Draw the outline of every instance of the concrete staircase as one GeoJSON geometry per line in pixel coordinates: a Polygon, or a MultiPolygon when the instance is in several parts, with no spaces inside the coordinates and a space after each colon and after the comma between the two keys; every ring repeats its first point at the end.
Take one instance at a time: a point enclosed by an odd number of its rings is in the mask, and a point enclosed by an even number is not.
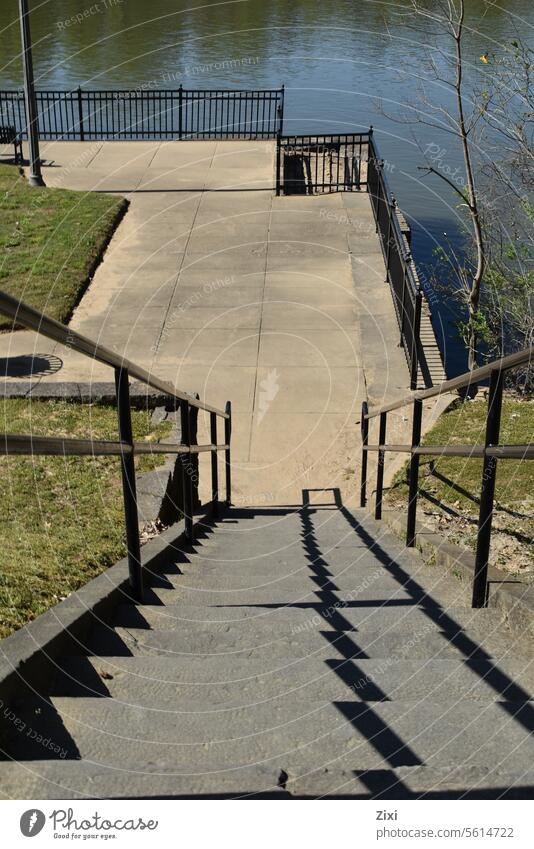
{"type": "Polygon", "coordinates": [[[8,744],[9,759],[0,764],[2,795],[21,798],[243,796],[410,798],[418,795],[531,798],[534,787],[533,709],[534,663],[530,647],[518,644],[496,610],[470,610],[461,584],[439,573],[365,515],[337,506],[231,510],[216,524],[202,530],[192,550],[174,553],[164,574],[151,576],[147,605],[124,604],[117,608],[113,625],[97,624],[89,646],[80,646],[79,656],[63,658],[49,692],[21,705],[24,720],[42,740],[13,732],[8,744]]]}

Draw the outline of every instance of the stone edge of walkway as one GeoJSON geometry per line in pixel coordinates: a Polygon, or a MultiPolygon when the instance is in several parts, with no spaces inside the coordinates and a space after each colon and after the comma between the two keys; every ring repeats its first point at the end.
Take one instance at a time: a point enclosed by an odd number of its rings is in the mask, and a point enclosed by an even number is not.
{"type": "MultiPolygon", "coordinates": [[[[490,583],[489,606],[498,609],[505,615],[507,624],[514,635],[522,639],[534,638],[534,587],[519,581],[510,582],[510,575],[490,564],[489,577],[490,583]]],[[[473,552],[459,545],[446,542],[443,537],[418,520],[416,526],[416,546],[421,552],[427,562],[431,561],[448,571],[453,579],[464,583],[465,600],[470,602],[475,565],[475,556],[473,552]]],[[[383,513],[383,519],[387,525],[397,536],[404,537],[406,531],[407,511],[386,509],[383,513]]]]}
{"type": "MultiPolygon", "coordinates": [[[[123,558],[74,592],[64,600],[55,605],[34,620],[0,641],[0,703],[4,706],[30,689],[38,689],[48,681],[57,657],[74,650],[80,654],[80,645],[89,634],[96,621],[108,623],[117,604],[131,600],[128,582],[128,558],[123,558]]],[[[169,553],[180,549],[185,540],[185,526],[183,521],[179,521],[141,548],[142,565],[152,572],[158,572],[168,563],[169,553]]],[[[202,506],[202,513],[196,516],[196,524],[208,523],[213,515],[213,503],[202,506]]]]}
{"type": "MultiPolygon", "coordinates": [[[[31,398],[37,400],[55,400],[59,399],[79,403],[83,402],[109,404],[116,402],[116,391],[114,382],[71,382],[65,381],[49,382],[38,379],[37,381],[25,380],[17,381],[11,380],[3,382],[0,386],[0,397],[7,399],[14,399],[31,398]]],[[[151,408],[167,405],[171,400],[169,396],[140,382],[132,382],[130,386],[130,399],[132,404],[137,407],[141,405],[151,408]]]]}

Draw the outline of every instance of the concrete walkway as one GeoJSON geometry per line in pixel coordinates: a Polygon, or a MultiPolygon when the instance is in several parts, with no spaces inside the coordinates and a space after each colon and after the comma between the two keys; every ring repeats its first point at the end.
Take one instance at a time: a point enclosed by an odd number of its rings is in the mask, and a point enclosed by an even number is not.
{"type": "Polygon", "coordinates": [[[323,493],[323,508],[233,510],[213,526],[205,527],[193,549],[172,552],[163,575],[153,576],[146,605],[120,604],[110,626],[94,617],[94,634],[73,645],[72,656],[58,658],[46,692],[26,694],[16,713],[32,736],[11,723],[4,746],[11,761],[0,763],[0,796],[32,799],[92,797],[135,798],[278,795],[296,797],[429,798],[532,798],[534,783],[531,696],[534,684],[531,646],[520,644],[507,630],[497,609],[470,610],[465,601],[463,584],[430,566],[364,515],[348,511],[331,493],[323,493]],[[49,740],[58,753],[48,752],[38,740],[49,740]]]}
{"type": "MultiPolygon", "coordinates": [[[[131,205],[71,323],[72,327],[220,407],[230,398],[234,409],[233,454],[235,503],[293,503],[304,487],[339,486],[347,499],[353,495],[359,433],[355,423],[364,398],[376,401],[406,392],[408,377],[404,356],[397,346],[398,334],[391,296],[384,282],[384,266],[367,194],[336,194],[314,197],[274,197],[274,143],[270,142],[166,142],[49,143],[41,150],[48,164],[43,171],[47,184],[86,191],[116,191],[127,195],[131,205]]],[[[109,370],[27,333],[14,336],[17,354],[21,348],[50,353],[61,360],[61,368],[49,380],[110,380],[109,370]]],[[[210,479],[202,471],[210,459],[201,457],[201,480],[210,479]]],[[[206,422],[200,421],[201,439],[206,435],[206,422]]]]}

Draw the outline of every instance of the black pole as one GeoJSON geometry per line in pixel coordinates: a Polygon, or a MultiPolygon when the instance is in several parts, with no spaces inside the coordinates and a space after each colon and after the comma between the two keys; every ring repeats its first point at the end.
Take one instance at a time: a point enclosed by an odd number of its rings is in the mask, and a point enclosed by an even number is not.
{"type": "Polygon", "coordinates": [[[27,0],[19,0],[19,5],[24,77],[24,87],[26,111],[26,118],[29,147],[29,161],[30,171],[28,181],[31,186],[44,186],[41,170],[41,166],[39,150],[38,121],[34,84],[31,40],[28,5],[27,0]]]}
{"type": "Polygon", "coordinates": [[[224,421],[225,443],[228,447],[225,451],[225,468],[226,490],[226,503],[229,507],[231,503],[231,433],[231,402],[227,400],[225,410],[227,417],[224,421]]]}
{"type": "Polygon", "coordinates": [[[361,479],[360,492],[360,505],[362,508],[366,506],[366,492],[367,476],[368,454],[364,447],[368,445],[369,423],[369,419],[366,418],[368,411],[368,405],[366,401],[362,402],[361,417],[362,455],[361,479]]]}
{"type": "MultiPolygon", "coordinates": [[[[218,515],[218,501],[219,497],[218,490],[218,462],[217,449],[211,451],[211,467],[212,489],[212,514],[215,519],[218,515]]],[[[217,444],[217,414],[211,411],[210,416],[210,438],[212,446],[217,444]]]]}
{"type": "MultiPolygon", "coordinates": [[[[416,520],[418,489],[419,468],[420,456],[412,452],[409,465],[409,492],[406,541],[407,548],[415,546],[416,530],[416,520]]],[[[413,405],[412,436],[411,445],[413,449],[420,445],[422,420],[423,402],[420,400],[415,400],[413,405]]]]}
{"type": "MultiPolygon", "coordinates": [[[[378,453],[377,474],[376,489],[375,515],[375,519],[380,520],[382,515],[383,481],[384,476],[385,454],[384,450],[379,450],[378,453]]],[[[380,413],[379,436],[379,445],[385,445],[386,439],[387,417],[387,412],[380,413]]]]}
{"type": "MultiPolygon", "coordinates": [[[[193,495],[191,454],[189,450],[188,452],[180,455],[182,467],[183,497],[184,503],[183,508],[184,512],[185,530],[186,539],[191,543],[193,542],[193,495]]],[[[181,414],[181,444],[190,448],[191,444],[190,425],[191,425],[189,405],[188,401],[182,401],[180,406],[181,414]]]]}
{"type": "MultiPolygon", "coordinates": [[[[477,608],[487,606],[487,578],[491,539],[493,509],[497,464],[497,458],[485,456],[483,464],[477,542],[473,588],[472,606],[477,608]]],[[[503,386],[503,373],[499,368],[491,371],[486,425],[485,448],[498,445],[499,441],[503,386]]]]}
{"type": "MultiPolygon", "coordinates": [[[[143,582],[140,549],[134,458],[133,451],[121,454],[121,462],[123,493],[130,583],[134,599],[139,602],[143,602],[143,582]]],[[[128,370],[120,368],[115,368],[115,378],[119,434],[120,441],[131,449],[133,448],[133,438],[130,403],[128,370]]]]}

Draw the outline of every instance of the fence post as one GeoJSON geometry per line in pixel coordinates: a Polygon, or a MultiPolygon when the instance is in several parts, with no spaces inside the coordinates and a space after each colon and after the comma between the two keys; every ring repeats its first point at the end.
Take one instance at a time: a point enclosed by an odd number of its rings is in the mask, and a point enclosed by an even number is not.
{"type": "Polygon", "coordinates": [[[281,136],[280,132],[277,133],[276,152],[276,196],[280,196],[281,186],[281,177],[280,173],[281,165],[281,136]]]}
{"type": "MultiPolygon", "coordinates": [[[[193,498],[191,474],[191,454],[189,450],[187,453],[180,454],[182,469],[182,480],[184,517],[185,523],[185,534],[186,538],[189,542],[193,542],[193,498]]],[[[181,401],[180,407],[181,419],[181,444],[190,448],[191,443],[190,428],[189,402],[185,401],[181,401]]]]}
{"type": "Polygon", "coordinates": [[[133,449],[133,433],[132,429],[128,370],[118,367],[115,370],[115,381],[119,436],[120,441],[129,449],[128,453],[121,453],[121,467],[126,533],[128,556],[129,578],[133,598],[139,602],[143,603],[143,579],[140,550],[138,512],[137,507],[135,472],[133,449]]]}
{"type": "MultiPolygon", "coordinates": [[[[385,452],[379,449],[378,454],[376,489],[375,515],[375,519],[379,520],[382,516],[383,476],[384,478],[385,452]]],[[[379,440],[379,445],[384,445],[386,441],[387,412],[380,413],[379,440]]]]}
{"type": "Polygon", "coordinates": [[[417,384],[419,361],[420,333],[422,301],[422,291],[418,289],[416,295],[414,310],[414,316],[412,326],[410,369],[411,372],[410,387],[413,390],[417,388],[417,384]]]}
{"type": "Polygon", "coordinates": [[[399,244],[397,248],[399,252],[399,257],[402,261],[403,269],[403,274],[400,309],[400,339],[399,346],[405,348],[404,334],[405,318],[405,300],[406,296],[408,267],[411,257],[410,252],[403,256],[401,252],[401,247],[399,244]]]}
{"type": "MultiPolygon", "coordinates": [[[[477,608],[487,606],[487,578],[491,539],[493,509],[497,464],[497,458],[484,456],[483,466],[477,539],[477,545],[473,586],[472,606],[477,608]]],[[[501,369],[492,369],[490,377],[490,385],[489,389],[485,439],[485,448],[499,444],[499,439],[504,375],[501,369]]]]}
{"type": "Polygon", "coordinates": [[[362,453],[361,483],[360,488],[360,505],[362,508],[366,506],[366,490],[367,476],[368,452],[364,447],[368,445],[369,421],[366,417],[368,412],[368,405],[366,401],[362,402],[361,415],[361,421],[362,453]]]}
{"type": "Polygon", "coordinates": [[[281,85],[281,97],[280,102],[278,108],[278,119],[279,117],[278,133],[281,135],[283,131],[284,106],[285,90],[285,85],[281,85]]]}
{"type": "Polygon", "coordinates": [[[85,137],[84,135],[83,112],[82,93],[81,88],[82,87],[78,86],[77,93],[78,110],[79,122],[79,126],[80,140],[84,141],[85,137]]]}
{"type": "Polygon", "coordinates": [[[388,225],[388,230],[386,252],[386,278],[385,282],[389,284],[390,276],[390,261],[391,247],[392,225],[393,216],[396,214],[396,200],[394,196],[392,196],[389,206],[388,225]]]}
{"type": "MultiPolygon", "coordinates": [[[[218,500],[219,496],[218,491],[218,453],[216,449],[212,449],[211,454],[211,468],[212,490],[212,514],[215,519],[218,515],[218,500]]],[[[217,414],[211,411],[210,416],[210,439],[212,446],[217,444],[217,414]]]]}
{"type": "Polygon", "coordinates": [[[412,547],[415,545],[416,532],[416,518],[418,489],[419,467],[420,458],[419,454],[413,453],[413,449],[419,446],[421,438],[422,415],[423,403],[421,400],[414,400],[412,424],[412,434],[411,443],[412,451],[409,466],[409,493],[407,523],[406,542],[406,547],[412,547]]]}
{"type": "Polygon", "coordinates": [[[231,434],[231,402],[227,400],[225,410],[228,417],[224,419],[225,423],[224,427],[225,431],[225,443],[228,447],[225,451],[225,466],[226,488],[226,503],[228,507],[231,503],[231,434]]]}
{"type": "Polygon", "coordinates": [[[183,118],[182,114],[183,98],[183,87],[180,83],[179,90],[179,99],[178,130],[178,138],[181,139],[183,138],[183,118]]]}

